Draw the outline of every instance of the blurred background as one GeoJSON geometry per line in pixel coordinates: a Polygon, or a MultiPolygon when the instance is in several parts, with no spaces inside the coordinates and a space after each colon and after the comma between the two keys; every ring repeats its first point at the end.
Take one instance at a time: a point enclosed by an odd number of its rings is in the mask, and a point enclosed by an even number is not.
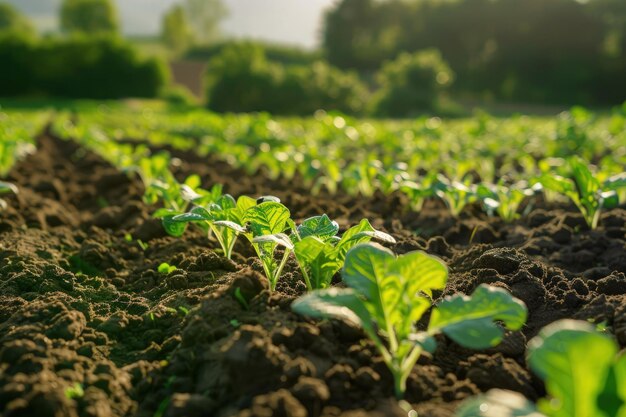
{"type": "Polygon", "coordinates": [[[203,106],[218,112],[266,111],[275,114],[309,115],[321,108],[361,116],[402,118],[423,114],[463,115],[478,107],[498,112],[555,113],[574,104],[601,110],[626,101],[626,0],[143,0],[0,0],[0,100],[32,100],[158,98],[180,105],[203,106]]]}

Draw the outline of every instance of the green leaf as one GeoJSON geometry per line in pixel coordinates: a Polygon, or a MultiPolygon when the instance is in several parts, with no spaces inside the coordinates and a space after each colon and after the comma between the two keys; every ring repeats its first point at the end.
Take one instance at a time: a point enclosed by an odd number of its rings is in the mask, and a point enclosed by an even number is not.
{"type": "Polygon", "coordinates": [[[290,212],[285,206],[279,203],[270,201],[262,203],[253,207],[249,208],[245,214],[244,221],[250,223],[250,230],[254,237],[273,234],[282,233],[285,229],[287,221],[290,217],[290,212]]]}
{"type": "Polygon", "coordinates": [[[187,227],[187,223],[174,220],[176,216],[166,216],[161,219],[163,227],[168,234],[174,237],[179,237],[183,235],[187,227]]]}
{"type": "Polygon", "coordinates": [[[521,328],[525,322],[527,315],[527,310],[523,302],[513,297],[505,290],[481,284],[470,297],[460,294],[448,297],[433,310],[428,330],[431,334],[441,331],[460,345],[475,349],[481,349],[493,346],[500,342],[504,332],[502,328],[493,321],[497,320],[502,321],[508,329],[517,330],[521,328]]]}
{"type": "Polygon", "coordinates": [[[272,243],[285,247],[287,249],[292,250],[294,249],[294,245],[286,234],[282,233],[278,233],[278,234],[258,236],[253,238],[252,242],[257,244],[272,243]]]}
{"type": "Polygon", "coordinates": [[[620,189],[626,187],[626,173],[622,173],[617,175],[612,176],[605,181],[603,185],[603,189],[609,191],[615,191],[620,189]]]}
{"type": "Polygon", "coordinates": [[[617,351],[617,347],[614,341],[605,335],[595,331],[595,327],[589,323],[570,320],[562,320],[545,327],[528,345],[528,363],[532,370],[545,381],[547,392],[551,398],[539,402],[540,409],[552,417],[614,417],[619,414],[602,412],[598,407],[598,399],[603,390],[617,351]]]}
{"type": "Polygon", "coordinates": [[[370,311],[381,327],[386,328],[393,328],[400,338],[406,338],[412,333],[413,325],[431,305],[431,301],[420,293],[425,293],[429,294],[434,289],[441,289],[445,287],[448,273],[444,264],[436,258],[419,251],[408,253],[397,258],[391,251],[376,244],[362,244],[354,247],[347,254],[342,274],[343,279],[346,284],[367,298],[370,303],[370,311]]]}
{"type": "Polygon", "coordinates": [[[556,175],[545,174],[540,178],[540,182],[544,188],[548,189],[567,196],[576,195],[578,194],[574,183],[570,180],[566,178],[556,175]]]}
{"type": "Polygon", "coordinates": [[[457,417],[546,417],[545,415],[538,412],[535,406],[522,395],[516,392],[495,389],[487,392],[486,394],[474,397],[466,401],[460,406],[455,415],[457,417]]]}
{"type": "Polygon", "coordinates": [[[18,187],[13,184],[8,182],[0,181],[0,194],[6,193],[10,193],[17,194],[19,193],[18,187]]]}
{"type": "Polygon", "coordinates": [[[588,166],[580,158],[574,157],[569,162],[572,169],[572,174],[577,186],[579,194],[584,198],[588,196],[592,196],[600,189],[600,185],[588,166]]]}
{"type": "Polygon", "coordinates": [[[329,288],[324,290],[318,290],[307,294],[299,298],[293,302],[291,307],[294,312],[313,318],[333,318],[343,320],[365,329],[367,331],[373,332],[372,321],[369,313],[363,302],[354,290],[348,289],[329,288]]]}
{"type": "Polygon", "coordinates": [[[301,239],[311,236],[314,236],[322,240],[327,240],[336,235],[339,230],[339,226],[337,222],[333,221],[325,214],[319,216],[311,217],[303,221],[301,225],[297,227],[297,232],[301,239]]]}
{"type": "Polygon", "coordinates": [[[326,243],[317,237],[313,236],[308,236],[299,241],[294,244],[294,251],[297,258],[299,262],[305,264],[309,264],[313,262],[320,254],[324,249],[326,243]]]}
{"type": "Polygon", "coordinates": [[[386,243],[395,244],[396,240],[390,235],[381,231],[375,230],[373,231],[364,231],[360,232],[353,236],[352,240],[363,239],[361,238],[365,237],[386,243]]]}
{"type": "Polygon", "coordinates": [[[226,220],[219,220],[221,221],[217,221],[213,222],[214,227],[215,226],[228,228],[238,233],[245,233],[246,229],[238,224],[234,222],[226,220]]]}

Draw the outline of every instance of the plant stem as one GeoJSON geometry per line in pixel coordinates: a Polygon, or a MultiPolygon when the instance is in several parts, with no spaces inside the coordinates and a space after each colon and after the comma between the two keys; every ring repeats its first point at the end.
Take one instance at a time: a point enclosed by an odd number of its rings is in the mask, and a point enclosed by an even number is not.
{"type": "Polygon", "coordinates": [[[274,290],[276,286],[277,282],[288,259],[289,255],[291,251],[290,250],[285,248],[283,257],[277,269],[275,270],[273,280],[273,286],[272,290],[274,290]]]}
{"type": "Polygon", "coordinates": [[[306,267],[302,266],[301,269],[302,274],[306,285],[307,287],[307,291],[312,291],[313,289],[310,280],[309,276],[306,270],[306,267]]]}

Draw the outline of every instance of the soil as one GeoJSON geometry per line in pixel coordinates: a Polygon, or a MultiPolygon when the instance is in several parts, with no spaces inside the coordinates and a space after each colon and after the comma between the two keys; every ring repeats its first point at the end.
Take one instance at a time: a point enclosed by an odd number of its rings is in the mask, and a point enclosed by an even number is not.
{"type": "MultiPolygon", "coordinates": [[[[359,330],[341,322],[308,320],[289,311],[291,302],[305,290],[295,264],[291,260],[275,293],[271,294],[249,247],[242,242],[236,245],[234,261],[227,261],[214,251],[218,245],[191,228],[182,240],[169,237],[149,214],[155,209],[144,204],[140,179],[126,175],[78,145],[43,134],[38,140],[38,151],[16,165],[7,179],[20,187],[20,195],[8,198],[9,209],[0,215],[0,417],[146,416],[153,417],[226,417],[407,416],[394,399],[390,375],[372,345],[359,330]],[[166,276],[156,271],[162,261],[178,267],[166,276]],[[233,297],[238,288],[246,303],[233,297]]],[[[220,181],[231,194],[278,195],[291,210],[295,220],[326,212],[345,228],[366,217],[399,241],[392,249],[398,253],[421,249],[442,257],[450,267],[449,285],[439,297],[459,292],[468,293],[484,282],[506,288],[528,305],[528,324],[519,332],[509,332],[501,345],[486,351],[469,351],[440,336],[436,353],[423,355],[408,380],[406,399],[422,417],[449,417],[461,400],[491,388],[512,389],[534,400],[545,393],[542,383],[529,371],[524,359],[526,344],[544,325],[564,317],[605,323],[623,348],[626,344],[626,211],[622,207],[603,213],[598,230],[589,231],[573,207],[550,205],[537,198],[529,215],[509,225],[485,215],[472,206],[454,219],[441,204],[429,201],[420,213],[411,212],[402,194],[358,198],[342,195],[311,195],[301,180],[268,179],[263,172],[250,176],[216,159],[172,151],[181,161],[175,175],[201,174],[205,187],[220,181]]]]}

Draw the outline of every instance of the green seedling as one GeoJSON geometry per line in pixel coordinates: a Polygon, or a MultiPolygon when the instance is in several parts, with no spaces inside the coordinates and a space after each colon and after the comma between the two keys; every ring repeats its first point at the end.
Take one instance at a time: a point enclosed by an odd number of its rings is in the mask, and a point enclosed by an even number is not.
{"type": "MultiPolygon", "coordinates": [[[[18,194],[18,187],[13,184],[8,182],[0,181],[0,195],[9,193],[18,194]]],[[[4,210],[6,209],[8,205],[7,205],[6,201],[0,198],[0,210],[4,210]]]]}
{"type": "Polygon", "coordinates": [[[341,237],[337,236],[340,226],[325,215],[308,218],[296,228],[291,238],[294,243],[294,252],[308,290],[329,288],[333,277],[342,267],[348,250],[360,243],[364,243],[374,239],[388,243],[395,243],[395,239],[389,235],[373,228],[368,220],[364,219],[357,225],[347,230],[341,237]]]}
{"type": "Polygon", "coordinates": [[[418,212],[422,210],[424,204],[427,199],[435,194],[435,190],[432,185],[432,178],[424,177],[420,183],[414,181],[406,180],[401,183],[398,188],[402,192],[408,197],[411,209],[418,212]]]}
{"type": "Polygon", "coordinates": [[[244,196],[239,197],[237,201],[230,195],[226,194],[221,196],[214,201],[204,207],[200,206],[195,207],[188,213],[175,216],[172,219],[173,223],[184,224],[191,222],[198,224],[203,230],[214,235],[219,243],[226,258],[231,259],[232,255],[232,251],[237,239],[240,234],[246,233],[245,222],[245,217],[247,210],[256,205],[256,201],[250,197],[244,196]]]}
{"type": "Polygon", "coordinates": [[[476,199],[476,195],[469,180],[467,179],[463,182],[455,181],[451,181],[440,174],[432,185],[433,193],[439,197],[446,205],[454,217],[458,217],[461,212],[466,205],[475,201],[476,199]]]}
{"type": "Polygon", "coordinates": [[[161,274],[163,275],[167,275],[176,270],[178,268],[175,266],[170,265],[167,263],[161,263],[158,267],[157,271],[161,274]]]}
{"type": "Polygon", "coordinates": [[[542,189],[541,184],[536,184],[532,187],[529,187],[525,180],[508,186],[502,184],[481,184],[477,185],[475,193],[477,197],[481,202],[485,210],[490,216],[497,213],[500,218],[506,222],[511,222],[520,217],[519,208],[526,198],[534,195],[542,189]]]}
{"type": "Polygon", "coordinates": [[[234,292],[234,297],[244,309],[245,310],[249,310],[249,305],[242,293],[241,292],[241,288],[237,287],[234,292]]]}
{"type": "Polygon", "coordinates": [[[481,349],[493,346],[501,341],[505,330],[494,321],[500,321],[507,329],[518,330],[524,324],[527,314],[525,305],[504,290],[483,285],[479,286],[471,296],[457,295],[446,298],[432,309],[429,326],[426,331],[416,331],[415,324],[433,304],[432,293],[445,287],[448,275],[447,267],[442,261],[423,252],[411,252],[397,257],[389,250],[378,245],[369,243],[357,245],[348,251],[342,273],[347,289],[331,288],[314,291],[293,302],[292,309],[297,313],[316,318],[337,318],[361,327],[376,347],[393,376],[395,394],[400,399],[404,395],[407,379],[420,356],[425,351],[433,352],[436,346],[435,335],[442,333],[461,345],[472,349],[481,349]]]}
{"type": "Polygon", "coordinates": [[[69,399],[73,399],[82,398],[84,395],[84,390],[82,384],[81,384],[77,382],[72,385],[71,386],[66,388],[64,392],[66,398],[69,399]]]}
{"type": "Polygon", "coordinates": [[[382,169],[378,172],[377,179],[377,186],[384,194],[389,194],[397,190],[411,178],[407,171],[408,165],[403,162],[393,164],[389,169],[382,169]]]}
{"type": "Polygon", "coordinates": [[[193,175],[187,178],[183,184],[179,184],[172,176],[168,183],[159,182],[158,185],[152,185],[159,191],[155,193],[164,206],[153,214],[153,218],[160,218],[167,233],[175,237],[179,237],[183,235],[188,223],[174,220],[175,217],[184,214],[190,205],[195,205],[200,207],[217,202],[222,197],[222,184],[215,184],[210,191],[203,190],[199,188],[200,182],[200,177],[193,175]]]}
{"type": "Polygon", "coordinates": [[[189,213],[173,217],[174,222],[198,222],[214,232],[227,258],[231,257],[233,246],[238,236],[243,235],[249,240],[262,263],[265,274],[270,284],[270,291],[274,290],[283,268],[293,248],[291,241],[283,232],[292,227],[289,210],[274,196],[265,196],[256,200],[242,195],[236,202],[230,195],[225,195],[216,202],[205,207],[196,207],[189,213]],[[284,248],[284,255],[278,264],[275,259],[275,252],[280,247],[284,248]]]}
{"type": "Polygon", "coordinates": [[[576,157],[569,159],[569,166],[571,171],[570,178],[566,178],[558,175],[554,175],[544,174],[540,180],[543,186],[547,189],[554,191],[567,197],[576,205],[582,214],[588,226],[592,229],[596,229],[598,224],[601,208],[611,208],[617,206],[619,202],[617,191],[622,188],[626,187],[626,173],[619,174],[602,181],[593,173],[588,165],[581,158],[576,157]]]}
{"type": "Polygon", "coordinates": [[[626,417],[626,355],[620,354],[618,344],[605,333],[597,332],[593,324],[570,320],[561,320],[546,327],[534,338],[528,344],[527,360],[530,367],[545,383],[548,397],[542,399],[535,405],[518,393],[502,390],[493,390],[484,395],[467,400],[457,412],[457,417],[493,417],[512,416],[547,417],[626,417]]]}

